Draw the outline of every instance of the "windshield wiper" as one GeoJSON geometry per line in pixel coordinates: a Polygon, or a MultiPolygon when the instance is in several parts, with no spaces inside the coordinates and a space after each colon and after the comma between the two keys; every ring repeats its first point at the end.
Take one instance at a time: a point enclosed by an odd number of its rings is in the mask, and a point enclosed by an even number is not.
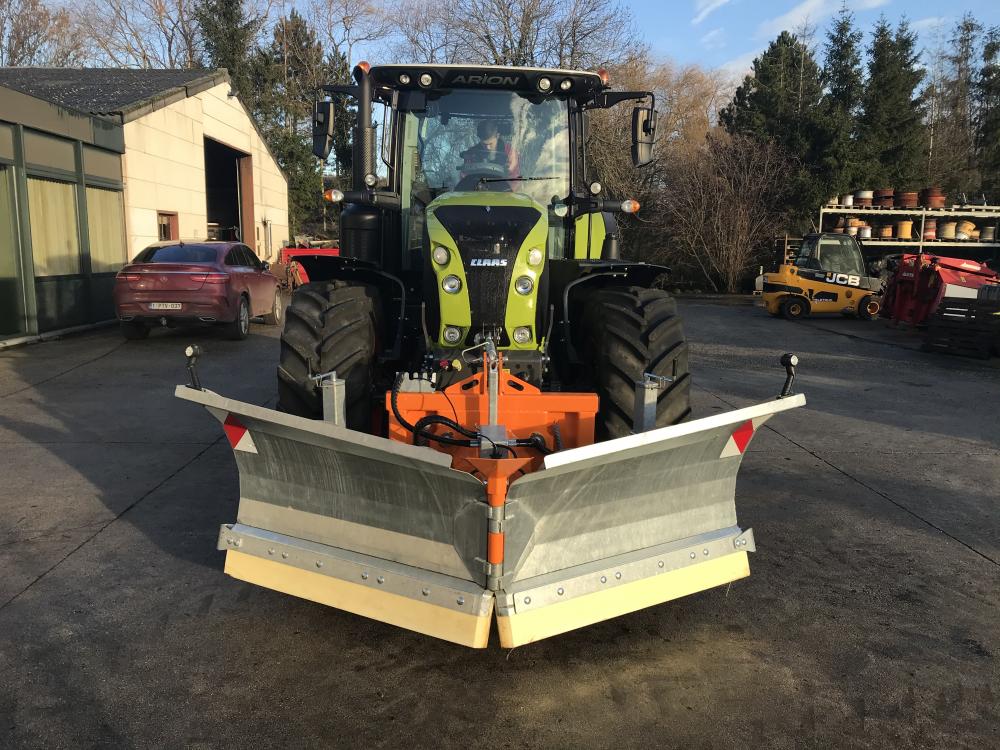
{"type": "Polygon", "coordinates": [[[561,179],[563,178],[560,176],[537,176],[531,177],[518,176],[514,177],[498,177],[494,178],[484,177],[480,178],[477,182],[477,188],[486,183],[522,181],[539,181],[561,179]]]}

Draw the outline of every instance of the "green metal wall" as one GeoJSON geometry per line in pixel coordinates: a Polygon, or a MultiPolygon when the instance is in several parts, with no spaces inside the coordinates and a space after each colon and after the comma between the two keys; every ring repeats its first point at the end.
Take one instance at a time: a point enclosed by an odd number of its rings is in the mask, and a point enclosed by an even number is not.
{"type": "Polygon", "coordinates": [[[90,186],[123,191],[120,156],[124,149],[121,123],[71,111],[0,86],[0,339],[41,333],[114,319],[111,295],[115,272],[93,273],[91,269],[86,187],[90,186]],[[28,204],[28,178],[55,180],[74,185],[77,244],[80,252],[78,273],[41,276],[35,274],[35,255],[28,204]]]}

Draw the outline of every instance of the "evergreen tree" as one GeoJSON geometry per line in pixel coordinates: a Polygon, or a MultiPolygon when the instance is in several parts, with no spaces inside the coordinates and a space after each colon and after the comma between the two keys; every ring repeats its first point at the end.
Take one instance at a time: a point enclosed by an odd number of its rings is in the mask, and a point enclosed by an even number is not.
{"type": "MultiPolygon", "coordinates": [[[[312,154],[311,124],[313,102],[323,95],[321,86],[343,79],[346,62],[341,55],[327,56],[314,31],[297,11],[293,10],[289,16],[279,19],[274,28],[271,44],[259,50],[249,64],[251,84],[255,92],[253,114],[260,125],[270,148],[289,179],[289,222],[293,232],[301,232],[307,225],[321,222],[323,214],[322,191],[323,187],[322,166],[312,154]]],[[[345,115],[338,119],[338,132],[342,141],[349,118],[345,115]]],[[[350,151],[342,142],[338,146],[338,152],[350,151]]]]}
{"type": "Polygon", "coordinates": [[[821,110],[822,88],[819,68],[809,48],[792,33],[783,31],[754,62],[753,71],[738,88],[731,103],[720,112],[720,119],[728,132],[776,144],[797,162],[797,168],[790,178],[794,185],[791,195],[796,197],[791,212],[803,220],[828,196],[829,186],[821,161],[830,139],[830,129],[821,110]]]}
{"type": "Polygon", "coordinates": [[[249,60],[263,19],[250,13],[243,0],[200,0],[194,12],[201,31],[202,40],[209,65],[215,68],[226,68],[229,72],[232,86],[242,102],[251,108],[254,95],[250,82],[249,60]]]}
{"type": "Polygon", "coordinates": [[[978,108],[976,123],[979,168],[982,178],[982,189],[986,192],[990,203],[995,205],[1000,203],[1000,27],[993,27],[986,33],[982,56],[983,64],[979,74],[976,89],[978,108]]]}
{"type": "Polygon", "coordinates": [[[894,32],[883,15],[876,25],[868,52],[868,77],[862,99],[862,110],[859,120],[859,143],[865,157],[868,181],[871,187],[885,186],[903,190],[919,187],[925,175],[926,128],[923,117],[923,103],[918,88],[924,74],[919,65],[919,55],[916,49],[917,37],[904,18],[894,32]]]}
{"type": "Polygon", "coordinates": [[[858,153],[856,135],[858,114],[864,89],[860,48],[862,33],[854,27],[854,17],[845,4],[841,9],[836,21],[828,33],[824,48],[825,56],[822,80],[826,90],[822,102],[823,111],[829,130],[829,141],[820,166],[831,192],[839,194],[853,189],[863,177],[863,165],[858,153]]]}
{"type": "Polygon", "coordinates": [[[947,192],[969,194],[979,190],[980,182],[977,163],[975,116],[977,105],[977,60],[983,28],[970,13],[960,19],[948,41],[946,49],[939,51],[932,63],[932,80],[924,95],[928,105],[928,129],[929,133],[928,174],[930,180],[944,187],[947,192]]]}

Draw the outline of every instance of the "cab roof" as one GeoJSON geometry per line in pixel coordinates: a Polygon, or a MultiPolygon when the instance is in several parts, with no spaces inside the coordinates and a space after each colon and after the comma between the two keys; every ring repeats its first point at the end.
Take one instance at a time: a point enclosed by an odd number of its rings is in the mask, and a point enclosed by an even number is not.
{"type": "Polygon", "coordinates": [[[394,64],[374,66],[369,70],[374,86],[399,90],[433,90],[459,88],[500,89],[537,93],[571,96],[578,99],[589,98],[607,88],[600,74],[595,72],[546,68],[459,64],[449,65],[431,64],[394,64]],[[432,76],[430,85],[421,85],[420,80],[424,74],[432,76]],[[549,79],[550,87],[544,90],[538,87],[543,78],[549,79]]]}

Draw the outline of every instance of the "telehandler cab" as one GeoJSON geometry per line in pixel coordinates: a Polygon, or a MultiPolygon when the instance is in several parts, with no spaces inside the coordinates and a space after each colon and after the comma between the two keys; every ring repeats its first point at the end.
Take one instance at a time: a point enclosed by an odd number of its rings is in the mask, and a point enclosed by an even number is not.
{"type": "Polygon", "coordinates": [[[638,211],[635,201],[604,198],[599,183],[587,181],[586,135],[591,111],[633,101],[631,158],[637,168],[651,161],[657,120],[651,91],[611,92],[606,73],[530,68],[358,64],[350,86],[329,86],[314,112],[314,151],[324,161],[332,146],[337,98],[347,97],[354,108],[352,189],[328,191],[328,199],[341,203],[339,255],[298,256],[312,282],[297,289],[287,310],[278,369],[279,412],[233,401],[199,388],[180,386],[176,395],[205,405],[224,425],[241,473],[238,523],[223,526],[218,547],[227,551],[226,572],[240,579],[470,646],[486,647],[494,609],[503,646],[522,644],[747,576],[753,535],[737,526],[733,493],[739,462],[753,433],[771,414],[804,404],[803,396],[790,396],[690,422],[688,352],[674,301],[653,283],[667,268],[624,259],[616,215],[638,211]],[[384,111],[380,126],[373,125],[373,104],[384,111]]]}

